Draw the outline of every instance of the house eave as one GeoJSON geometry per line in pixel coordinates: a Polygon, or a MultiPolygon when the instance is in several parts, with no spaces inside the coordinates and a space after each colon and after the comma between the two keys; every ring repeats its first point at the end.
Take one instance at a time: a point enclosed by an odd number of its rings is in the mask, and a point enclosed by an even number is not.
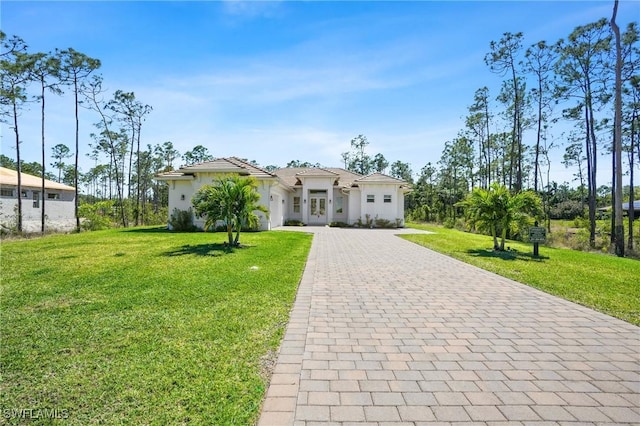
{"type": "Polygon", "coordinates": [[[156,175],[154,180],[165,181],[190,181],[195,179],[195,176],[193,175],[156,175]]]}

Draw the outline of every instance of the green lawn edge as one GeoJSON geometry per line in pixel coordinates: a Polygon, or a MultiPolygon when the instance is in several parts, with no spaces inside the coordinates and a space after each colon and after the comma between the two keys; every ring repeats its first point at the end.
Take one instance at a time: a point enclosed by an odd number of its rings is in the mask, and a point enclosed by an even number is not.
{"type": "Polygon", "coordinates": [[[533,257],[533,244],[513,241],[508,241],[506,245],[510,250],[505,252],[494,252],[492,238],[488,236],[470,233],[428,224],[407,223],[408,227],[431,232],[431,234],[405,234],[400,237],[451,257],[549,293],[639,326],[640,322],[640,261],[603,254],[540,246],[540,258],[533,257]]]}
{"type": "MultiPolygon", "coordinates": [[[[295,232],[263,232],[242,234],[240,242],[245,246],[227,253],[222,233],[175,233],[152,227],[53,236],[29,240],[2,241],[1,249],[0,323],[2,374],[0,381],[0,406],[5,410],[45,410],[64,416],[64,424],[252,424],[257,421],[269,378],[269,366],[275,361],[309,252],[312,235],[295,232]]],[[[17,416],[6,419],[9,424],[25,422],[17,416]]]]}

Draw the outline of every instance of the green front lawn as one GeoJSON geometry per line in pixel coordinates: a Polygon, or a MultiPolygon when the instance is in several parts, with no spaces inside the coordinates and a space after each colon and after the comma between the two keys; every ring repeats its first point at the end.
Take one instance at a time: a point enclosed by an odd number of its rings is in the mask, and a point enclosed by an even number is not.
{"type": "MultiPolygon", "coordinates": [[[[266,371],[283,335],[311,242],[311,236],[303,233],[269,232],[242,234],[241,241],[245,246],[228,254],[221,245],[225,235],[205,233],[173,233],[155,228],[137,228],[45,237],[41,239],[3,242],[1,247],[2,287],[0,317],[2,376],[0,380],[0,406],[3,410],[44,409],[67,413],[69,424],[250,424],[256,420],[267,383],[266,371]]],[[[13,417],[10,423],[25,421],[13,417]]]]}
{"type": "Polygon", "coordinates": [[[506,246],[510,247],[512,251],[496,252],[492,250],[493,244],[492,237],[429,225],[417,224],[409,224],[409,226],[434,232],[434,234],[401,235],[406,239],[442,253],[487,270],[616,317],[640,326],[640,261],[626,258],[618,258],[614,256],[540,246],[540,258],[533,258],[533,245],[508,240],[506,246]]]}

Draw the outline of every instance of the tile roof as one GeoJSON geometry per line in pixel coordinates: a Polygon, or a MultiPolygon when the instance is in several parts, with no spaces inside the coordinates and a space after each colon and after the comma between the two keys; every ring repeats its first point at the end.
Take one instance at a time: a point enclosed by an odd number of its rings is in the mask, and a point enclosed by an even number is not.
{"type": "Polygon", "coordinates": [[[283,184],[291,188],[301,185],[301,178],[310,177],[320,177],[335,178],[335,185],[345,188],[351,187],[360,183],[372,183],[407,184],[404,180],[398,179],[379,173],[375,173],[365,176],[342,168],[318,167],[297,167],[283,168],[270,172],[236,157],[227,157],[182,167],[177,170],[158,174],[156,178],[160,180],[174,180],[187,179],[199,172],[224,173],[237,173],[241,175],[249,175],[259,178],[269,178],[278,177],[283,184]]]}
{"type": "MultiPolygon", "coordinates": [[[[17,181],[18,173],[16,170],[0,167],[0,185],[17,186],[17,181]]],[[[21,173],[21,186],[27,188],[42,188],[42,178],[25,173],[21,173]]],[[[75,191],[74,187],[46,179],[45,180],[45,189],[75,191]]]]}
{"type": "Polygon", "coordinates": [[[406,184],[407,182],[403,180],[380,173],[376,172],[360,178],[354,181],[354,183],[379,183],[400,184],[406,184]]]}
{"type": "Polygon", "coordinates": [[[285,184],[292,187],[301,184],[299,177],[336,177],[339,186],[344,187],[350,187],[355,180],[362,176],[342,168],[282,168],[274,171],[274,174],[280,178],[285,184]]]}
{"type": "Polygon", "coordinates": [[[213,160],[182,167],[177,170],[158,174],[156,177],[162,180],[169,180],[182,177],[191,176],[199,172],[224,173],[235,173],[246,176],[253,176],[257,178],[273,178],[275,175],[261,168],[236,157],[226,157],[224,158],[217,158],[213,160]]]}

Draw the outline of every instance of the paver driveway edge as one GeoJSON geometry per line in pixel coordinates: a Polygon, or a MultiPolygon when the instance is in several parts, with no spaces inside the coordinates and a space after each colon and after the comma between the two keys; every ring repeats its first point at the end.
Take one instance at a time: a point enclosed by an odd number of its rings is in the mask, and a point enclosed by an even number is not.
{"type": "Polygon", "coordinates": [[[289,322],[279,350],[279,354],[264,401],[258,426],[293,425],[299,390],[300,376],[308,328],[313,282],[317,259],[317,251],[316,236],[314,235],[312,243],[291,312],[289,322]]]}
{"type": "Polygon", "coordinates": [[[374,425],[378,426],[471,423],[479,424],[552,425],[640,425],[640,328],[633,325],[478,268],[394,236],[412,230],[344,230],[329,228],[295,229],[315,234],[262,410],[258,426],[374,425]]]}

